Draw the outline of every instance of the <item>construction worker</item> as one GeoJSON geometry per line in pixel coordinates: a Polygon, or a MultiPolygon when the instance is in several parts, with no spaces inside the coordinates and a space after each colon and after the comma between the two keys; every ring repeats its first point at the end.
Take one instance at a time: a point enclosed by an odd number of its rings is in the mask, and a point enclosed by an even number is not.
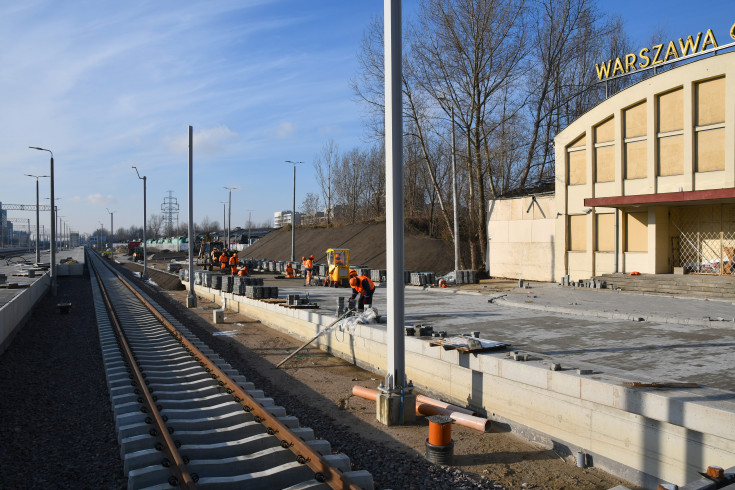
{"type": "Polygon", "coordinates": [[[285,268],[285,276],[288,278],[293,278],[294,276],[294,271],[291,263],[289,262],[288,262],[285,268]]]}
{"type": "Polygon", "coordinates": [[[237,252],[233,252],[232,256],[229,259],[229,264],[231,272],[231,276],[232,274],[233,276],[237,274],[237,269],[238,263],[237,252]]]}
{"type": "Polygon", "coordinates": [[[375,288],[374,284],[370,278],[366,276],[358,276],[350,278],[349,282],[352,289],[352,295],[350,299],[355,299],[357,295],[360,295],[357,304],[358,311],[363,311],[365,305],[372,306],[372,300],[375,288]]]}
{"type": "Polygon", "coordinates": [[[248,276],[249,274],[249,272],[246,266],[244,264],[243,267],[238,271],[237,275],[240,276],[248,276]]]}
{"type": "Polygon", "coordinates": [[[225,274],[227,267],[228,263],[228,259],[227,254],[225,250],[223,250],[219,257],[220,267],[221,272],[225,274]]]}
{"type": "Polygon", "coordinates": [[[304,268],[305,286],[310,286],[313,266],[314,255],[312,255],[308,258],[302,256],[302,261],[304,268]]]}
{"type": "Polygon", "coordinates": [[[344,261],[342,259],[339,254],[335,254],[335,256],[334,265],[337,266],[344,265],[344,261]]]}
{"type": "Polygon", "coordinates": [[[349,270],[349,278],[356,277],[358,276],[358,274],[356,270],[351,268],[349,270]]]}

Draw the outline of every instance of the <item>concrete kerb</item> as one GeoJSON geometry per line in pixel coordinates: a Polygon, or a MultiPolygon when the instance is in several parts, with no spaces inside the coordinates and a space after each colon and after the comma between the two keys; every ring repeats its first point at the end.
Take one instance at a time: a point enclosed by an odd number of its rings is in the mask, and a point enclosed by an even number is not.
{"type": "MultiPolygon", "coordinates": [[[[624,387],[620,379],[604,375],[584,376],[570,370],[553,372],[544,361],[517,362],[497,353],[470,355],[429,347],[428,342],[417,338],[406,338],[406,375],[421,389],[462,406],[468,405],[482,413],[512,421],[523,432],[538,433],[534,438],[560,443],[574,450],[583,449],[597,457],[595,465],[638,484],[666,481],[682,484],[696,477],[702,462],[728,467],[735,456],[735,404],[730,393],[713,390],[690,392],[676,391],[672,392],[624,387]],[[652,445],[651,440],[667,442],[652,445]]],[[[346,332],[333,332],[318,340],[319,348],[370,371],[383,374],[387,355],[385,327],[380,325],[362,325],[351,336],[346,332]]],[[[308,310],[293,310],[227,293],[226,298],[230,307],[255,318],[267,325],[300,339],[309,339],[335,317],[308,310]]],[[[196,294],[219,303],[221,292],[196,285],[196,294]]]]}

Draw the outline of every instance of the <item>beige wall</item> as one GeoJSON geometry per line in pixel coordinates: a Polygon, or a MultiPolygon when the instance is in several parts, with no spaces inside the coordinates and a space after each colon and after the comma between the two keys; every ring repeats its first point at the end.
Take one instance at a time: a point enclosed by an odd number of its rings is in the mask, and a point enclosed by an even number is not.
{"type": "MultiPolygon", "coordinates": [[[[735,187],[735,52],[695,61],[647,79],[609,98],[579,118],[556,136],[556,209],[566,217],[555,221],[555,236],[566,238],[554,250],[554,281],[568,273],[577,279],[614,271],[615,253],[597,248],[597,242],[602,236],[609,244],[609,239],[596,228],[600,223],[595,214],[618,213],[618,272],[671,273],[671,234],[667,206],[647,205],[619,209],[599,208],[585,215],[584,199],[719,189],[735,187]],[[643,213],[647,216],[646,239],[626,240],[627,213],[643,213]],[[580,239],[569,226],[579,229],[582,220],[587,236],[584,249],[579,246],[580,239]]],[[[610,217],[602,220],[607,227],[610,217]]]]}
{"type": "Polygon", "coordinates": [[[489,274],[494,277],[520,278],[538,281],[553,281],[555,234],[557,216],[554,195],[548,196],[538,196],[535,201],[530,197],[515,198],[490,201],[489,208],[488,234],[489,274]]]}

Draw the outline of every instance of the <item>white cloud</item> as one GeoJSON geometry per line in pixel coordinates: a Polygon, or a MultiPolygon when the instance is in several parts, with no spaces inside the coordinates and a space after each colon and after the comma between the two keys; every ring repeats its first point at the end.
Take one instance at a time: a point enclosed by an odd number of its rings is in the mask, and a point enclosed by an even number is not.
{"type": "Polygon", "coordinates": [[[289,137],[293,134],[294,130],[294,125],[290,122],[286,121],[286,122],[281,123],[278,127],[276,131],[277,136],[281,139],[285,139],[289,137]]]}
{"type": "Polygon", "coordinates": [[[100,206],[103,205],[109,205],[117,203],[115,199],[112,195],[107,195],[105,196],[100,193],[94,193],[96,194],[91,194],[87,196],[87,201],[91,204],[100,206]]]}
{"type": "MultiPolygon", "coordinates": [[[[237,140],[238,134],[227,127],[223,125],[218,127],[198,130],[195,126],[193,130],[194,143],[193,144],[195,153],[213,154],[218,153],[222,150],[226,143],[237,140]]],[[[171,152],[175,154],[188,153],[188,135],[184,132],[183,136],[171,137],[165,138],[165,143],[171,152]]]]}

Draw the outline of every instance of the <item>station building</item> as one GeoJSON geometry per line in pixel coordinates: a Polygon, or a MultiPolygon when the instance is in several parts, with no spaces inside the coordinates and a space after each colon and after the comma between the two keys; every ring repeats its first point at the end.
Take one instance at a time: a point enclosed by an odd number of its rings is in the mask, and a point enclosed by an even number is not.
{"type": "Polygon", "coordinates": [[[542,281],[559,281],[566,274],[574,281],[612,272],[661,274],[689,272],[732,275],[735,246],[735,52],[707,57],[669,70],[640,82],[608,98],[565,128],[555,138],[556,173],[553,193],[489,201],[488,262],[491,276],[518,277],[542,281]]]}

